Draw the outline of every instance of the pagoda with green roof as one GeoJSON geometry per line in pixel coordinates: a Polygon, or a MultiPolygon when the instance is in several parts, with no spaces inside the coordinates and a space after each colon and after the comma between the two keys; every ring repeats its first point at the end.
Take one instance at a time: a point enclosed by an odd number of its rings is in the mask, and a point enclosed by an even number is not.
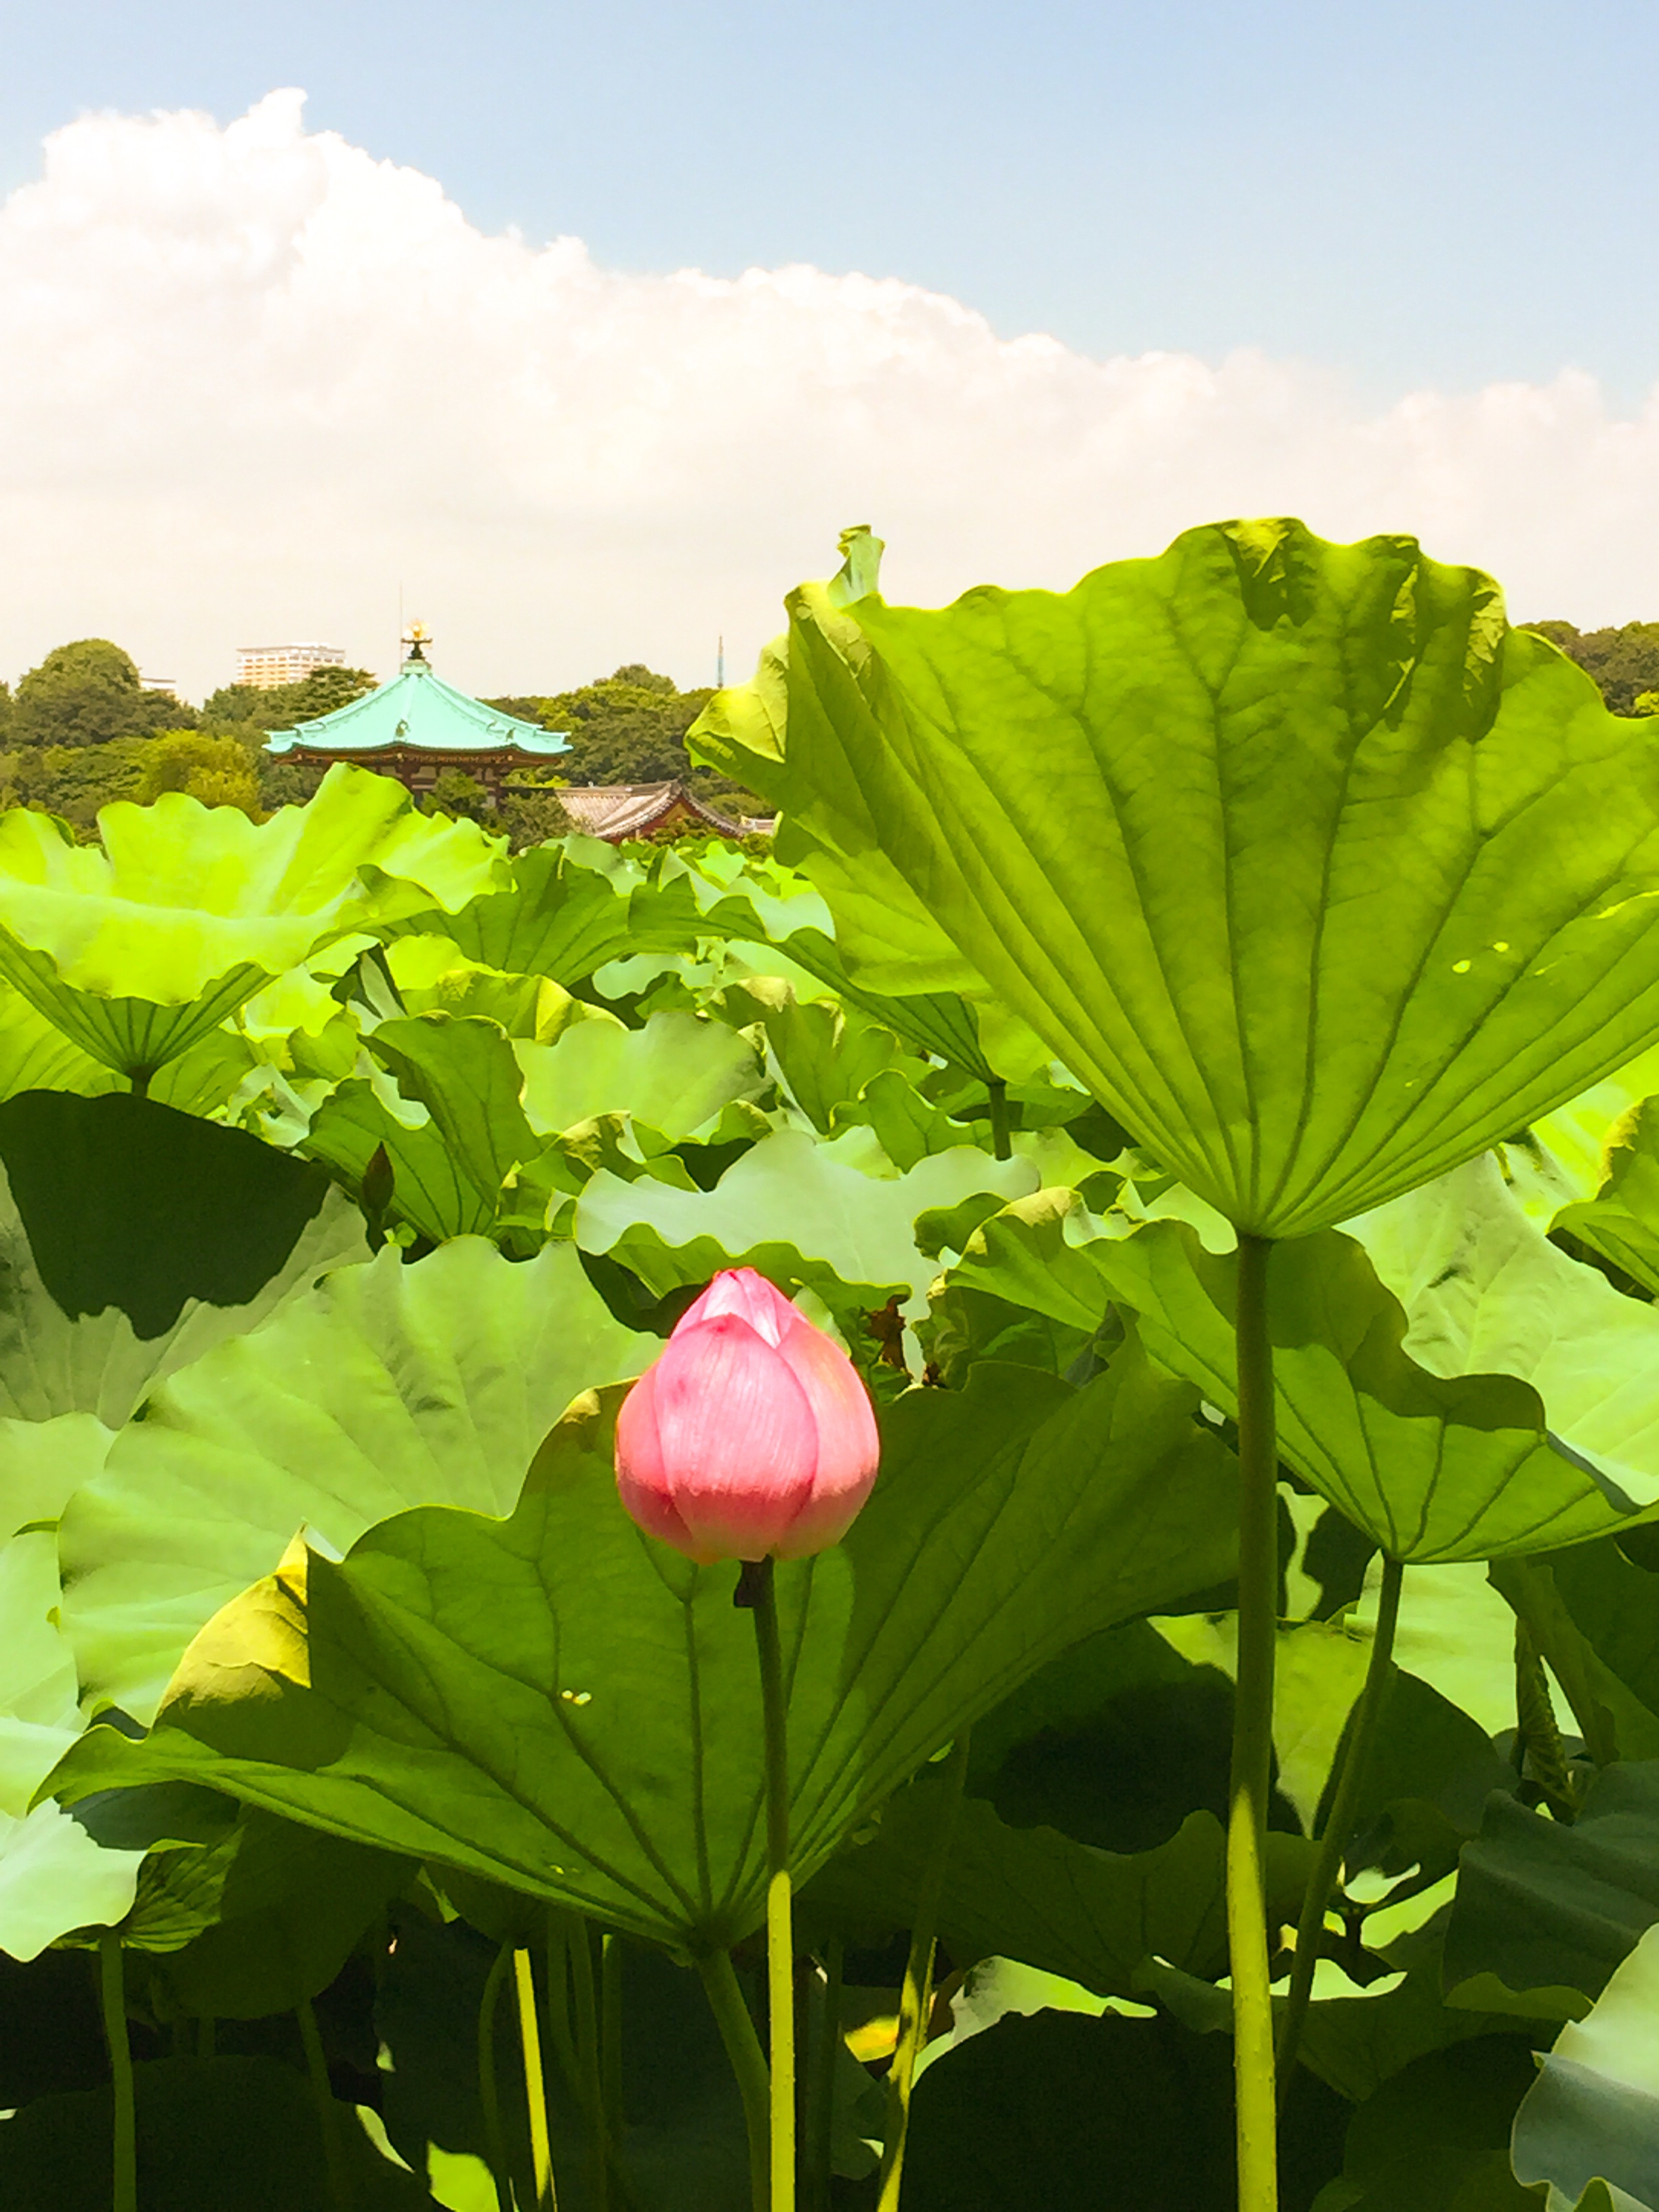
{"type": "Polygon", "coordinates": [[[268,752],[325,766],[343,760],[394,776],[416,795],[429,793],[445,770],[461,770],[482,786],[493,805],[498,805],[507,776],[568,750],[567,737],[500,712],[439,679],[425,656],[430,634],[418,622],[404,633],[405,655],[397,678],[333,713],[267,737],[268,752]]]}

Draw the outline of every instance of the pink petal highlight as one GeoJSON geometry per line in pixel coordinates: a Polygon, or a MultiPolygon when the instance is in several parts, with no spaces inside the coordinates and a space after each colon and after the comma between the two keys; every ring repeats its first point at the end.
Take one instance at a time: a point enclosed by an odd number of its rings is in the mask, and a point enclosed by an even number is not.
{"type": "Polygon", "coordinates": [[[675,1331],[722,1315],[736,1315],[746,1321],[768,1344],[776,1348],[787,1331],[803,1320],[795,1309],[771,1283],[752,1268],[724,1271],[717,1275],[683,1316],[675,1331]]]}
{"type": "Polygon", "coordinates": [[[811,1408],[819,1444],[812,1486],[776,1553],[779,1558],[807,1557],[839,1541],[866,1502],[875,1480],[879,1458],[879,1437],[870,1396],[847,1355],[830,1340],[796,1314],[796,1326],[779,1348],[811,1408]]]}

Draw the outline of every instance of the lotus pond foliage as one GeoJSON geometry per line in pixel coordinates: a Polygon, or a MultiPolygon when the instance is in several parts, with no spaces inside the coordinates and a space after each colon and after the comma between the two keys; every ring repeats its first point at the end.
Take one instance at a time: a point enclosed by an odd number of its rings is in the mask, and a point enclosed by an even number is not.
{"type": "Polygon", "coordinates": [[[0,818],[0,2212],[1659,2212],[1659,724],[1619,715],[1554,644],[1509,626],[1497,586],[1398,537],[1335,547],[1283,520],[1211,526],[1058,593],[981,589],[938,611],[888,605],[871,536],[849,532],[835,580],[800,587],[753,684],[714,695],[689,747],[781,816],[774,851],[507,842],[349,766],[266,821],[177,792],[104,809],[95,845],[24,809],[0,818]],[[798,1497],[721,1493],[775,1411],[798,1497]],[[809,1544],[788,1534],[817,1472],[846,1494],[809,1544]],[[656,1528],[714,1499],[719,1538],[656,1528]]]}

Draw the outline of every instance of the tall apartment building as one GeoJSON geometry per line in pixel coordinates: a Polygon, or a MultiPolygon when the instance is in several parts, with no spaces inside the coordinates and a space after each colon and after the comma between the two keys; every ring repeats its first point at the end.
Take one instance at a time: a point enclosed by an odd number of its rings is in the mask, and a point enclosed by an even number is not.
{"type": "Polygon", "coordinates": [[[300,681],[319,667],[344,665],[344,649],[322,643],[297,643],[280,646],[261,646],[237,648],[235,683],[262,688],[273,688],[300,681]]]}

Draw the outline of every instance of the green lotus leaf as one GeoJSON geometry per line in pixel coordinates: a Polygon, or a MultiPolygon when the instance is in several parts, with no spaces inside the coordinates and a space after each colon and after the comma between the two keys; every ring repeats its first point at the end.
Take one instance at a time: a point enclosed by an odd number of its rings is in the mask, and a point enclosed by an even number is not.
{"type": "MultiPolygon", "coordinates": [[[[336,2212],[343,2201],[358,2212],[431,2212],[426,2186],[378,2149],[362,2107],[334,2106],[341,2169],[331,2174],[314,2095],[301,2068],[276,2057],[218,2057],[204,2061],[177,2057],[144,2061],[135,2067],[137,2165],[144,2212],[336,2212]]],[[[112,2201],[112,2096],[107,2086],[38,2097],[0,2128],[0,2201],[65,2212],[106,2212],[112,2201]]]]}
{"type": "Polygon", "coordinates": [[[865,539],[835,586],[792,596],[778,796],[802,838],[851,868],[880,854],[925,915],[1165,1166],[1246,1231],[1282,1238],[1334,1224],[1431,1179],[1577,1093],[1659,1038],[1659,752],[1645,724],[1610,715],[1589,678],[1539,636],[1508,628],[1497,586],[1479,572],[1432,562],[1404,537],[1334,546],[1291,520],[1222,524],[1186,532],[1162,556],[1097,568],[1068,594],[979,589],[940,611],[890,607],[874,592],[865,539]]]}
{"type": "Polygon", "coordinates": [[[1316,2212],[1540,2212],[1539,2199],[1514,2179],[1508,2148],[1516,2108],[1534,2078],[1534,2053],[1521,2036],[1486,2036],[1418,2058],[1379,2088],[1357,2112],[1348,2129],[1342,2176],[1316,2200],[1316,2212]]]}
{"type": "MultiPolygon", "coordinates": [[[[1626,1558],[1614,1543],[1604,1542],[1562,1553],[1549,1564],[1557,1597],[1612,1680],[1599,1675],[1595,1688],[1611,1705],[1620,1704],[1613,1684],[1622,1685],[1649,1717],[1659,1716],[1659,1577],[1626,1558]]],[[[1620,1742],[1640,1728],[1639,1715],[1619,1713],[1620,1742]]],[[[1640,1756],[1659,1756],[1659,1741],[1642,1745],[1640,1756]]]]}
{"type": "Polygon", "coordinates": [[[202,1846],[154,1853],[142,1869],[133,1911],[121,1929],[124,1946],[151,1954],[150,2002],[173,2016],[256,2019],[291,2010],[331,1984],[365,1932],[416,1871],[408,1860],[356,1845],[254,1809],[246,1810],[227,1833],[202,1846]]]}
{"type": "Polygon", "coordinates": [[[338,1270],[252,1333],[226,1343],[152,1392],[145,1419],[122,1431],[102,1472],[76,1490],[60,1523],[64,1620],[94,1695],[147,1717],[190,1638],[229,1597],[272,1569],[301,1525],[320,1543],[343,1552],[369,1526],[413,1504],[435,1503],[507,1513],[541,1439],[574,1396],[599,1381],[639,1373],[657,1347],[612,1319],[569,1246],[551,1246],[520,1266],[469,1237],[407,1266],[390,1249],[371,1263],[338,1270]]]}
{"type": "MultiPolygon", "coordinates": [[[[1225,1972],[1224,1838],[1220,1822],[1210,1812],[1194,1812],[1170,1838],[1142,1853],[1101,1850],[1045,1826],[1008,1826],[982,1798],[964,1799],[954,1830],[937,1913],[939,1937],[958,1962],[994,1955],[1015,1959],[1101,1994],[1135,1998],[1145,1991],[1140,1969],[1151,1955],[1206,1978],[1225,1972]]],[[[908,1927],[916,1911],[943,1817],[941,1783],[930,1770],[884,1806],[873,1841],[832,1858],[802,1896],[802,1911],[860,1926],[908,1927]]],[[[1268,1844],[1272,1908],[1279,1922],[1296,1920],[1316,1850],[1305,1839],[1276,1833],[1268,1844]]]]}
{"type": "Polygon", "coordinates": [[[414,1102],[387,1103],[391,1083],[353,1078],[341,1083],[316,1106],[299,1141],[305,1154],[323,1164],[364,1206],[364,1179],[378,1154],[384,1154],[392,1176],[390,1194],[382,1210],[387,1219],[406,1223],[433,1243],[489,1232],[496,1216],[496,1195],[486,1198],[446,1140],[427,1109],[414,1102]]]}
{"type": "MultiPolygon", "coordinates": [[[[1352,1236],[1328,1231],[1286,1243],[1274,1253],[1267,1287],[1281,1456],[1382,1547],[1401,1560],[1451,1561],[1547,1549],[1605,1532],[1633,1508],[1659,1500],[1659,1462],[1650,1474],[1623,1458],[1609,1471],[1554,1444],[1537,1389],[1501,1373],[1437,1372],[1411,1356],[1415,1326],[1352,1236]]],[[[1231,1255],[1206,1252],[1196,1231],[1180,1221],[1150,1222],[1130,1235],[1103,1233],[1069,1194],[1044,1193],[983,1223],[951,1278],[1092,1331],[1112,1298],[1132,1310],[1152,1356],[1200,1386],[1210,1401],[1232,1414],[1237,1407],[1234,1347],[1237,1272],[1231,1255]]],[[[1630,1304],[1529,1231],[1539,1249],[1616,1307],[1630,1304]]],[[[1659,1318],[1632,1307],[1650,1334],[1659,1318]]],[[[1635,1334],[1627,1338],[1632,1363],[1642,1357],[1635,1334]]]]}
{"type": "Polygon", "coordinates": [[[1604,1172],[1593,1197],[1564,1206],[1553,1218],[1551,1227],[1571,1234],[1609,1260],[1651,1295],[1659,1296],[1659,1098],[1644,1099],[1615,1126],[1603,1155],[1604,1172]]]}
{"type": "Polygon", "coordinates": [[[1404,1349],[1419,1364],[1444,1377],[1498,1373],[1522,1379],[1540,1394],[1553,1439],[1595,1468],[1599,1478],[1645,1509],[1659,1493],[1659,1397],[1645,1386],[1659,1353],[1659,1312],[1644,1302],[1619,1295],[1595,1268],[1577,1264],[1554,1246],[1507,1189],[1495,1160],[1474,1160],[1439,1182],[1346,1225],[1364,1247],[1379,1279],[1403,1304],[1411,1320],[1404,1349]]]}
{"type": "Polygon", "coordinates": [[[0,1099],[8,1099],[24,1091],[40,1090],[77,1092],[89,1096],[119,1087],[120,1076],[85,1051],[9,984],[0,983],[0,1099]]]}
{"type": "Polygon", "coordinates": [[[690,951],[703,931],[700,906],[687,872],[660,860],[649,871],[600,841],[574,835],[526,851],[512,862],[508,883],[481,891],[458,912],[416,914],[401,926],[407,930],[442,932],[472,959],[505,975],[548,976],[566,986],[582,981],[610,961],[646,951],[690,951]]]}
{"type": "Polygon", "coordinates": [[[575,1236],[582,1250],[613,1255],[659,1296],[683,1284],[702,1281],[722,1267],[745,1263],[782,1280],[832,1289],[834,1281],[907,1292],[909,1309],[917,1311],[935,1268],[918,1250],[913,1228],[918,1214],[982,1191],[1011,1197],[1033,1188],[1036,1170],[1023,1158],[1000,1163],[969,1146],[921,1158],[907,1175],[882,1177],[866,1174],[852,1160],[863,1155],[860,1131],[830,1144],[817,1144],[803,1131],[785,1131],[764,1139],[737,1159],[709,1192],[680,1190],[652,1178],[629,1182],[605,1170],[592,1177],[577,1204],[575,1236]]]}
{"type": "Polygon", "coordinates": [[[623,1113],[671,1139],[682,1139],[705,1129],[730,1102],[757,1097],[764,1078],[752,1044],[723,1024],[684,1012],[653,1012],[639,1030],[599,1020],[572,1024],[552,1044],[518,1042],[514,1047],[523,1079],[523,1109],[531,1127],[544,1138],[605,1114],[623,1113]]]}
{"type": "Polygon", "coordinates": [[[1442,1964],[1445,1984],[1455,2001],[1466,1984],[1484,1990],[1487,1977],[1516,1996],[1541,1993],[1547,2000],[1530,2008],[1540,2016],[1560,2019],[1583,2013],[1659,1916],[1659,1760],[1606,1767],[1595,1780],[1572,1826],[1557,1823],[1499,1794],[1490,1799],[1480,1834],[1465,1850],[1442,1964]]]}
{"type": "Polygon", "coordinates": [[[168,793],[148,807],[119,801],[100,814],[102,848],[75,845],[54,818],[18,809],[0,817],[0,975],[92,1058],[141,1082],[206,1036],[257,990],[332,939],[417,907],[453,908],[471,897],[497,873],[496,848],[474,824],[422,816],[397,782],[337,763],[305,808],[287,807],[258,825],[234,807],[209,807],[183,793],[168,793]]]}
{"type": "MultiPolygon", "coordinates": [[[[1139,2212],[1177,2205],[1185,2212],[1231,2212],[1237,2202],[1227,2104],[1231,2054],[1225,2038],[1193,2033],[1169,2018],[1130,2019],[1109,2008],[1099,2017],[1044,2009],[1029,2017],[1011,2014],[927,2064],[914,2091],[903,2182],[906,2212],[1002,2212],[1012,2205],[1091,2207],[1091,2212],[1139,2212]]],[[[1294,2149],[1285,2161],[1294,2178],[1294,2149]]]]}
{"type": "MultiPolygon", "coordinates": [[[[699,1568],[642,1535],[616,1504],[611,1424],[619,1392],[582,1402],[550,1437],[513,1516],[503,1523],[456,1510],[404,1514],[372,1529],[342,1565],[298,1556],[216,1618],[185,1657],[146,1744],[99,1728],[64,1784],[76,1793],[138,1779],[191,1778],[360,1841],[438,1860],[684,1950],[727,1944],[759,1923],[765,1889],[759,1697],[750,1625],[732,1604],[732,1567],[699,1568]]],[[[802,1879],[928,1754],[1068,1643],[1229,1565],[1231,1455],[1194,1421],[1194,1393],[1127,1355],[1081,1393],[1023,1370],[981,1368],[963,1393],[914,1391],[884,1412],[882,1479],[842,1547],[779,1569],[778,1594],[789,1690],[793,1855],[802,1879]]]]}
{"type": "Polygon", "coordinates": [[[1592,2203],[1597,2183],[1610,2212],[1655,2212],[1659,2206],[1659,1928],[1652,1928],[1616,1970],[1589,2017],[1565,2026],[1516,2114],[1513,2140],[1514,2172],[1524,2185],[1548,2184],[1550,2208],[1592,2203]]]}
{"type": "Polygon", "coordinates": [[[143,1851],[101,1848],[80,1824],[50,1802],[32,1806],[40,1784],[84,1727],[72,1649],[58,1621],[59,1580],[55,1543],[49,1530],[19,1534],[0,1547],[0,1950],[27,1960],[76,1927],[113,1924],[124,1917],[132,1902],[143,1851]]]}
{"type": "Polygon", "coordinates": [[[93,1097],[37,1091],[0,1104],[0,1157],[9,1176],[0,1192],[0,1417],[43,1424],[67,1413],[94,1414],[108,1428],[118,1428],[155,1382],[264,1319],[301,1285],[363,1252],[362,1217],[311,1168],[280,1156],[255,1138],[123,1093],[93,1097]]]}
{"type": "Polygon", "coordinates": [[[511,1042],[497,1024],[483,1018],[437,1013],[380,1023],[368,1040],[370,1050],[392,1073],[404,1096],[426,1108],[447,1152],[491,1213],[507,1174],[541,1149],[520,1103],[524,1082],[511,1042]]]}

